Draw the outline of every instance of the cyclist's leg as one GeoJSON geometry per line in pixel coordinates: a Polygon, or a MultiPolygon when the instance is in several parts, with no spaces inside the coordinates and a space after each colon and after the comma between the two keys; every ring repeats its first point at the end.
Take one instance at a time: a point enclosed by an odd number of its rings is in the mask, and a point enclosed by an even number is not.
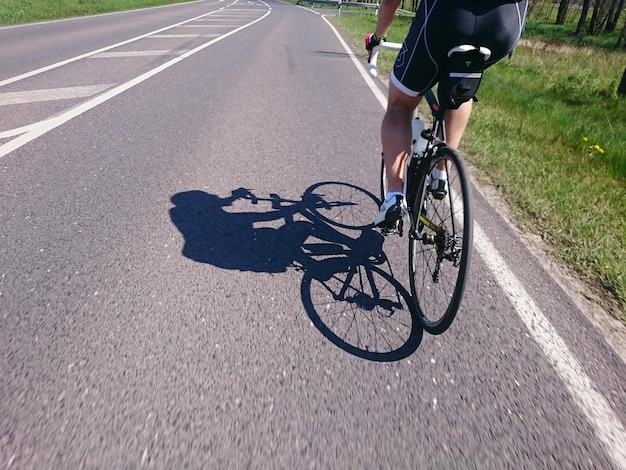
{"type": "MultiPolygon", "coordinates": [[[[454,149],[458,149],[472,111],[472,99],[460,105],[458,109],[448,110],[445,115],[446,139],[448,146],[454,149]]],[[[433,173],[432,177],[431,186],[433,189],[438,188],[440,194],[445,193],[445,182],[447,179],[447,169],[445,165],[445,161],[441,160],[436,166],[438,171],[433,173]]]]}
{"type": "Polygon", "coordinates": [[[415,97],[406,95],[391,82],[389,89],[388,106],[382,123],[381,132],[384,159],[387,172],[388,186],[388,192],[401,192],[403,188],[403,176],[404,164],[410,152],[412,136],[411,123],[413,112],[421,100],[421,96],[415,97]]]}
{"type": "Polygon", "coordinates": [[[458,109],[448,110],[445,117],[446,133],[447,142],[448,146],[454,149],[458,149],[461,140],[470,117],[472,110],[472,100],[469,100],[461,105],[458,109]]]}
{"type": "Polygon", "coordinates": [[[384,120],[382,129],[383,151],[387,160],[387,152],[391,153],[389,165],[385,159],[388,178],[388,193],[403,190],[402,174],[394,171],[392,165],[397,164],[400,169],[404,168],[403,161],[408,157],[411,147],[412,136],[411,123],[413,112],[419,103],[422,95],[436,83],[439,72],[438,62],[446,55],[445,47],[439,37],[433,35],[432,31],[445,38],[448,31],[446,22],[442,20],[431,21],[440,15],[433,14],[442,8],[435,8],[436,2],[421,2],[394,65],[390,82],[388,110],[384,120]],[[437,28],[437,21],[447,27],[437,28]],[[446,33],[438,33],[444,29],[446,33]]]}
{"type": "Polygon", "coordinates": [[[375,226],[386,229],[395,229],[406,212],[406,203],[404,198],[403,189],[404,168],[411,148],[412,138],[411,120],[415,109],[419,103],[421,97],[406,95],[391,83],[389,91],[388,106],[381,127],[381,137],[383,148],[383,154],[387,184],[386,196],[374,221],[375,226]]]}

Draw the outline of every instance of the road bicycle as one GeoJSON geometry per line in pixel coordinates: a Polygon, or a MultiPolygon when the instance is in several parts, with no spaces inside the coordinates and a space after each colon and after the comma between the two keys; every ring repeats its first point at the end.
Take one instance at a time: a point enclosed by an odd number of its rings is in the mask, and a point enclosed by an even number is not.
{"type": "MultiPolygon", "coordinates": [[[[447,109],[474,97],[484,68],[484,62],[490,55],[489,48],[461,45],[450,50],[448,64],[439,83],[437,97],[431,88],[424,95],[432,116],[432,124],[426,127],[416,111],[412,124],[412,149],[405,165],[404,192],[408,210],[409,266],[409,278],[411,294],[417,311],[425,330],[432,334],[441,334],[449,328],[458,312],[466,285],[471,256],[473,227],[472,196],[466,166],[460,154],[446,144],[446,132],[444,118],[447,109]],[[431,186],[431,173],[434,168],[447,171],[447,185],[443,188],[431,186]]],[[[380,50],[399,50],[402,45],[398,43],[383,42],[373,49],[370,61],[370,75],[377,76],[376,62],[380,50]]],[[[380,174],[381,201],[385,200],[387,190],[385,165],[383,161],[380,174]]],[[[400,219],[393,228],[383,229],[383,235],[396,234],[402,236],[404,229],[404,220],[400,219]]]]}

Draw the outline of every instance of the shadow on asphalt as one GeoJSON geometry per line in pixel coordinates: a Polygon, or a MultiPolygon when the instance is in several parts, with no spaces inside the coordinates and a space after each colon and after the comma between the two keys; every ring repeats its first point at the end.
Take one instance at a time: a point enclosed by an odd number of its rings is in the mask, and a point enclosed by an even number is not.
{"type": "Polygon", "coordinates": [[[340,182],[322,182],[309,187],[298,201],[285,199],[276,194],[261,198],[248,189],[240,188],[223,198],[203,191],[195,190],[175,194],[172,198],[171,219],[184,237],[183,255],[192,260],[225,269],[266,273],[281,273],[293,268],[302,272],[301,295],[303,305],[311,321],[326,338],[341,349],[358,357],[374,361],[393,361],[402,359],[414,353],[421,342],[423,331],[409,294],[403,286],[395,280],[383,248],[384,237],[372,228],[370,220],[378,205],[377,198],[360,187],[340,182]]]}

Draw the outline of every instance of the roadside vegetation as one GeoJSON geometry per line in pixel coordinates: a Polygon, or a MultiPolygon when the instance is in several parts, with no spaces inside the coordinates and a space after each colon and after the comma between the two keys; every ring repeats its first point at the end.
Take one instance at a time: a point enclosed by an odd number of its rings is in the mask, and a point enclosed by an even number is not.
{"type": "Polygon", "coordinates": [[[48,20],[91,15],[118,11],[151,7],[175,3],[182,3],[188,0],[71,0],[0,0],[0,25],[13,25],[48,20]]]}
{"type": "MultiPolygon", "coordinates": [[[[603,16],[604,22],[598,23],[599,14],[593,15],[593,8],[583,14],[585,5],[589,6],[589,0],[552,2],[531,0],[531,13],[524,38],[511,60],[503,60],[486,73],[479,92],[480,102],[476,105],[462,149],[478,181],[496,187],[521,228],[542,238],[551,254],[562,261],[593,289],[597,299],[617,317],[626,323],[626,138],[626,99],[617,92],[626,62],[624,13],[613,10],[603,16]],[[560,11],[564,3],[570,10],[560,11]]],[[[172,0],[0,0],[0,24],[6,25],[176,3],[172,0]]],[[[363,51],[363,37],[375,29],[374,9],[343,7],[339,17],[335,5],[307,2],[307,6],[330,7],[329,14],[358,51],[363,51]]],[[[401,42],[412,17],[410,11],[399,15],[388,35],[390,41],[401,42]]],[[[381,75],[389,74],[394,54],[381,54],[379,65],[381,75]]],[[[618,4],[607,0],[604,4],[618,4]]]]}

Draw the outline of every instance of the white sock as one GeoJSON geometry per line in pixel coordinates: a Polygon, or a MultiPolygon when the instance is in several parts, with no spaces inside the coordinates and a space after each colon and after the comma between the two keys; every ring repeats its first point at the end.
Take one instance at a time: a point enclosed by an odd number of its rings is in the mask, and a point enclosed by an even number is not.
{"type": "Polygon", "coordinates": [[[435,167],[431,172],[431,179],[447,180],[447,171],[445,170],[441,170],[435,167]]]}

